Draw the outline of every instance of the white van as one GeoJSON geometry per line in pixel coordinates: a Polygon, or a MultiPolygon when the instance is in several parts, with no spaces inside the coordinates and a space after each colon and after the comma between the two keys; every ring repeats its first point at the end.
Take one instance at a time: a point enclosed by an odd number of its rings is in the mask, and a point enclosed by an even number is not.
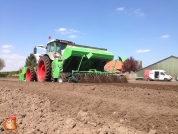
{"type": "Polygon", "coordinates": [[[166,74],[167,73],[163,70],[147,70],[148,74],[147,77],[148,75],[147,79],[150,80],[159,80],[170,81],[172,78],[170,75],[166,74]]]}

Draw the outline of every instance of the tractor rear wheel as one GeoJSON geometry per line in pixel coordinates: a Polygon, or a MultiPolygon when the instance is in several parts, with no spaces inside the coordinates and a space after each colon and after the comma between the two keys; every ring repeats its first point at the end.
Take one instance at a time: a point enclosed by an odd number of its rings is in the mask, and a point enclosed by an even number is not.
{"type": "Polygon", "coordinates": [[[50,81],[51,79],[51,61],[49,57],[47,56],[42,56],[39,60],[37,67],[37,78],[39,82],[50,81]]]}
{"type": "Polygon", "coordinates": [[[36,72],[35,72],[33,67],[31,66],[30,65],[27,69],[25,77],[27,82],[34,81],[35,80],[36,82],[36,72]]]}

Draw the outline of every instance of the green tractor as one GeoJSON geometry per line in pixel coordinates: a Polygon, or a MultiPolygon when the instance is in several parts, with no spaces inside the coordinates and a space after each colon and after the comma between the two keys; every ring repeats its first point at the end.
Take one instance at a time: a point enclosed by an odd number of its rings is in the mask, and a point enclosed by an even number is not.
{"type": "Polygon", "coordinates": [[[126,77],[124,75],[120,75],[116,74],[112,71],[113,72],[107,72],[104,70],[104,66],[105,66],[107,62],[113,60],[114,56],[113,54],[107,51],[107,50],[108,49],[85,46],[76,44],[70,41],[56,39],[49,42],[48,42],[47,46],[36,46],[34,49],[34,54],[38,53],[37,52],[37,48],[40,47],[46,49],[46,53],[42,55],[40,55],[40,58],[38,62],[37,67],[31,67],[31,66],[22,68],[22,71],[19,76],[19,80],[22,81],[28,81],[26,82],[34,81],[45,82],[43,81],[65,82],[83,82],[81,83],[90,82],[96,82],[101,83],[99,82],[107,83],[114,82],[119,83],[117,82],[122,82],[126,83],[127,81],[126,77]]]}

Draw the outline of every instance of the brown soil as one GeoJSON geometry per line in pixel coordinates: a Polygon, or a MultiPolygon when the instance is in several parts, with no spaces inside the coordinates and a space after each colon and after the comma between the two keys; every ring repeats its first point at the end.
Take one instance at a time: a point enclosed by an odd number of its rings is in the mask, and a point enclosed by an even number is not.
{"type": "MultiPolygon", "coordinates": [[[[42,83],[36,82],[20,82],[15,79],[0,79],[0,133],[5,133],[4,129],[1,124],[3,123],[5,117],[13,115],[17,117],[18,128],[19,134],[171,134],[178,134],[178,82],[159,82],[137,81],[129,81],[129,83],[100,84],[96,83],[89,84],[73,83],[60,83],[46,82],[42,83]]],[[[9,134],[15,134],[15,131],[8,131],[9,134]]]]}

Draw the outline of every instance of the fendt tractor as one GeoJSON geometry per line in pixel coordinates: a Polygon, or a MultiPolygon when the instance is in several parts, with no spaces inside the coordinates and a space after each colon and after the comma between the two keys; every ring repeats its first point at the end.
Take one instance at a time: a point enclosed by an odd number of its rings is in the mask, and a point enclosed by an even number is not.
{"type": "MultiPolygon", "coordinates": [[[[22,70],[22,71],[19,75],[19,80],[22,81],[28,81],[26,82],[34,81],[45,82],[43,81],[65,82],[71,82],[90,83],[94,82],[99,83],[111,83],[109,82],[120,83],[118,82],[126,83],[127,81],[126,77],[123,75],[116,74],[113,72],[115,71],[108,72],[103,69],[107,62],[113,60],[114,56],[113,54],[107,51],[107,49],[78,45],[70,41],[56,39],[49,42],[48,42],[47,46],[36,46],[34,49],[34,54],[38,53],[37,52],[37,48],[41,47],[46,49],[46,53],[41,55],[36,68],[31,66],[27,67],[25,66],[22,70]]],[[[119,59],[115,61],[117,62],[120,58],[119,56],[119,59]]],[[[114,66],[113,65],[113,70],[114,70],[114,66]]]]}

